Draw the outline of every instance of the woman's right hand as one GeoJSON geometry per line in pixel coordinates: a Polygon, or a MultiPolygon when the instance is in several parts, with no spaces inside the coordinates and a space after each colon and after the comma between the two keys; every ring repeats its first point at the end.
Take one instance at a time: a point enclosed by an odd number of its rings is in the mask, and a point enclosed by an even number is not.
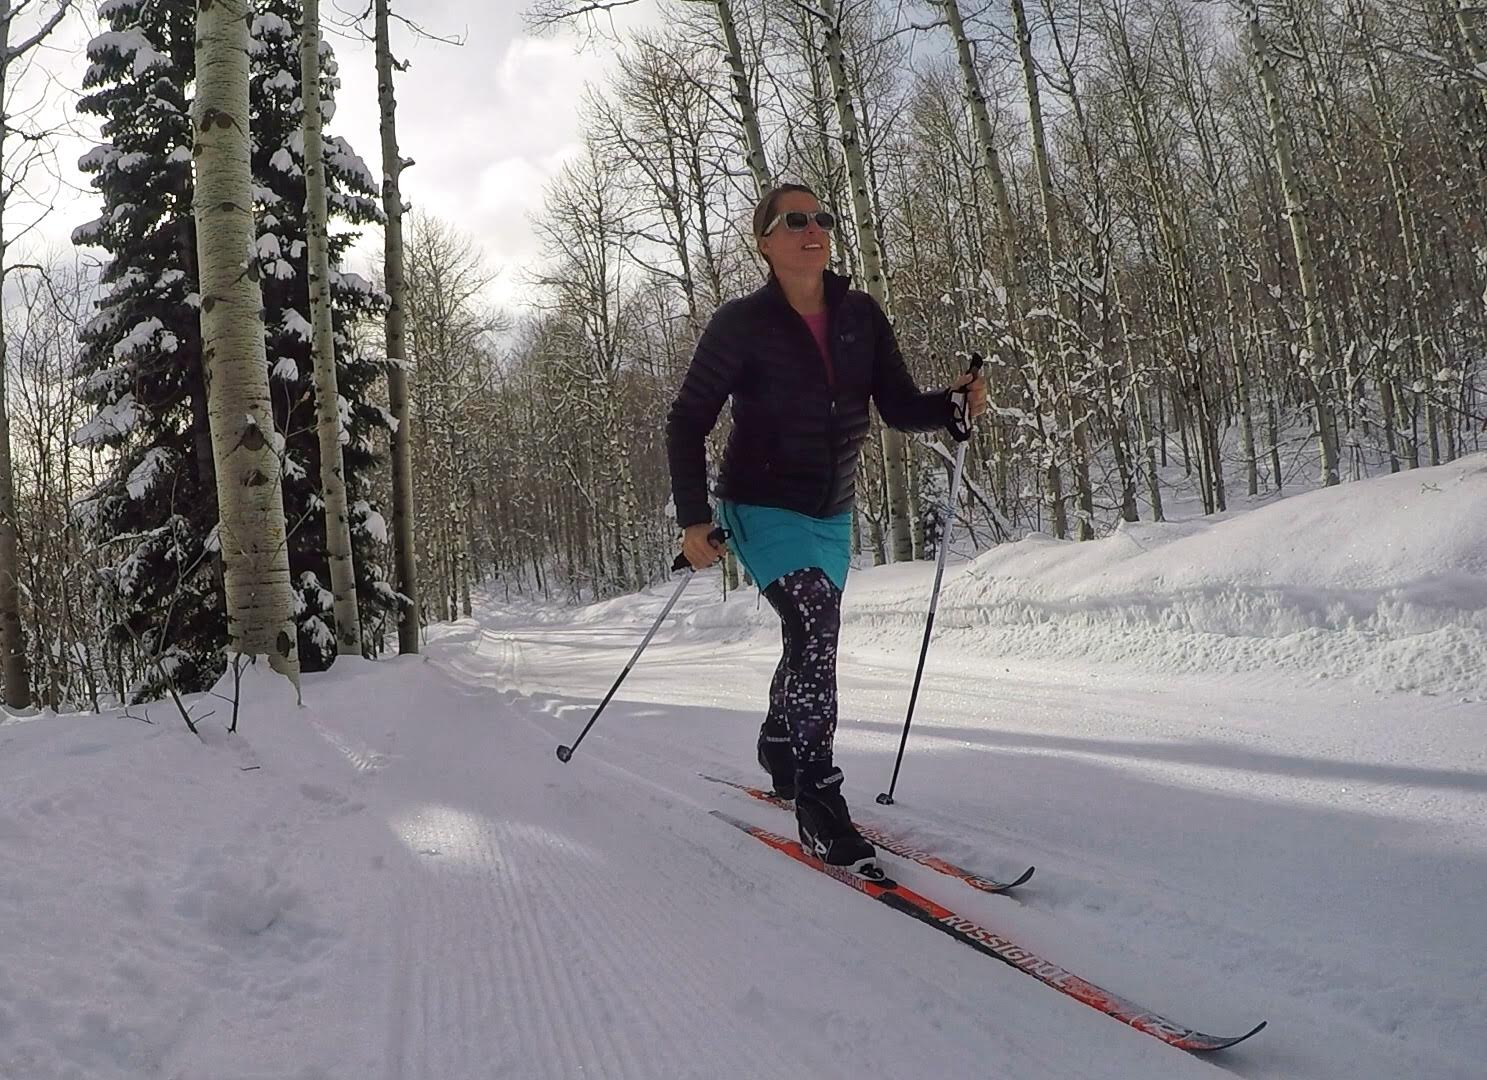
{"type": "Polygon", "coordinates": [[[711,541],[708,536],[717,528],[711,521],[688,526],[684,531],[682,552],[694,570],[701,570],[711,565],[719,559],[723,552],[722,546],[711,541]]]}

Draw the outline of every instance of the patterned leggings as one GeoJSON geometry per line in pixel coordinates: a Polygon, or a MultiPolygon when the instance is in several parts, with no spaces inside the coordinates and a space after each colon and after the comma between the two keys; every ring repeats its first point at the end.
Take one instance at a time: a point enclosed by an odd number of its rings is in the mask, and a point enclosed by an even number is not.
{"type": "Polygon", "coordinates": [[[820,568],[813,567],[790,572],[762,591],[780,617],[784,651],[771,683],[765,733],[772,735],[789,735],[798,763],[830,764],[838,712],[837,701],[836,665],[842,593],[820,568]]]}

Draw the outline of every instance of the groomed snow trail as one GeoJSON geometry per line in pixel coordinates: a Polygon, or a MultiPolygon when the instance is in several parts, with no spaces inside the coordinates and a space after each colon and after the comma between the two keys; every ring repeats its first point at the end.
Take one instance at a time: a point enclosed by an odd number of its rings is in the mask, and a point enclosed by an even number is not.
{"type": "MultiPolygon", "coordinates": [[[[1082,1078],[1204,1074],[1209,1067],[1025,982],[1026,978],[980,958],[760,846],[704,813],[710,802],[592,756],[580,774],[559,764],[535,703],[472,684],[421,677],[419,694],[394,732],[339,731],[346,743],[387,743],[373,804],[406,850],[404,871],[386,878],[394,890],[394,980],[387,998],[386,1079],[406,1080],[511,1077],[717,1078],[804,1072],[819,1077],[857,1077],[866,1067],[901,1076],[1057,1075],[1082,1078]]],[[[379,699],[383,715],[395,690],[380,667],[343,689],[379,699]]],[[[339,708],[338,717],[349,724],[372,710],[339,708]]]]}
{"type": "MultiPolygon", "coordinates": [[[[557,763],[552,748],[575,735],[643,632],[654,598],[571,622],[501,613],[440,632],[429,662],[469,696],[430,726],[420,756],[434,772],[411,790],[445,789],[508,826],[485,826],[480,872],[427,856],[429,877],[414,903],[496,919],[496,965],[527,955],[525,974],[494,973],[518,994],[536,971],[543,1000],[513,1006],[513,1032],[491,1039],[530,1063],[546,1046],[550,1072],[511,1075],[735,1076],[797,1062],[827,1076],[858,1074],[866,1061],[905,1076],[1179,1076],[1216,1067],[1249,1077],[1477,1077],[1483,1042],[1475,989],[1487,975],[1482,939],[1484,856],[1472,822],[1487,793],[1481,758],[1460,757],[1476,724],[1472,707],[1429,702],[1431,739],[1418,738],[1422,699],[1247,679],[1151,678],[976,658],[941,657],[923,701],[897,808],[872,804],[891,767],[909,670],[904,651],[844,650],[844,717],[838,745],[856,812],[990,874],[1039,863],[1038,878],[1015,898],[980,896],[926,870],[893,864],[904,882],[1108,988],[1217,1034],[1235,1033],[1264,1017],[1273,1027],[1242,1048],[1205,1060],[1168,1049],[788,862],[746,837],[730,836],[702,812],[716,805],[788,834],[789,819],[700,781],[699,771],[753,778],[752,743],[774,655],[768,638],[724,641],[663,632],[569,766],[557,763]],[[481,874],[485,899],[468,898],[481,874]]],[[[440,1044],[470,1015],[456,1012],[409,1028],[440,1044]]],[[[446,937],[432,913],[424,930],[446,937]]]]}

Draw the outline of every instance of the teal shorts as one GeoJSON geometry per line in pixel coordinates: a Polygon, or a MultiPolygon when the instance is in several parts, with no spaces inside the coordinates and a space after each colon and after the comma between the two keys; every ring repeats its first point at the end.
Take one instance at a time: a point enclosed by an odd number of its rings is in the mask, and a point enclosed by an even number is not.
{"type": "Polygon", "coordinates": [[[852,511],[847,511],[829,518],[818,518],[779,508],[719,501],[720,524],[730,532],[729,545],[761,591],[792,571],[812,567],[821,568],[838,589],[844,589],[850,562],[852,511]]]}

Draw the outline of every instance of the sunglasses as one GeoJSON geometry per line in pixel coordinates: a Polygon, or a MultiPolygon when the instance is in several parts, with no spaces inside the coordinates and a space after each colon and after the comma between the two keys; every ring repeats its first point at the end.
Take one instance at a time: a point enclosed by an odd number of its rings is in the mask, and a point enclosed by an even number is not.
{"type": "Polygon", "coordinates": [[[830,232],[835,226],[835,217],[829,212],[820,210],[813,213],[798,211],[791,211],[778,214],[771,220],[760,235],[769,235],[782,220],[788,232],[804,232],[812,218],[822,231],[830,232]]]}

